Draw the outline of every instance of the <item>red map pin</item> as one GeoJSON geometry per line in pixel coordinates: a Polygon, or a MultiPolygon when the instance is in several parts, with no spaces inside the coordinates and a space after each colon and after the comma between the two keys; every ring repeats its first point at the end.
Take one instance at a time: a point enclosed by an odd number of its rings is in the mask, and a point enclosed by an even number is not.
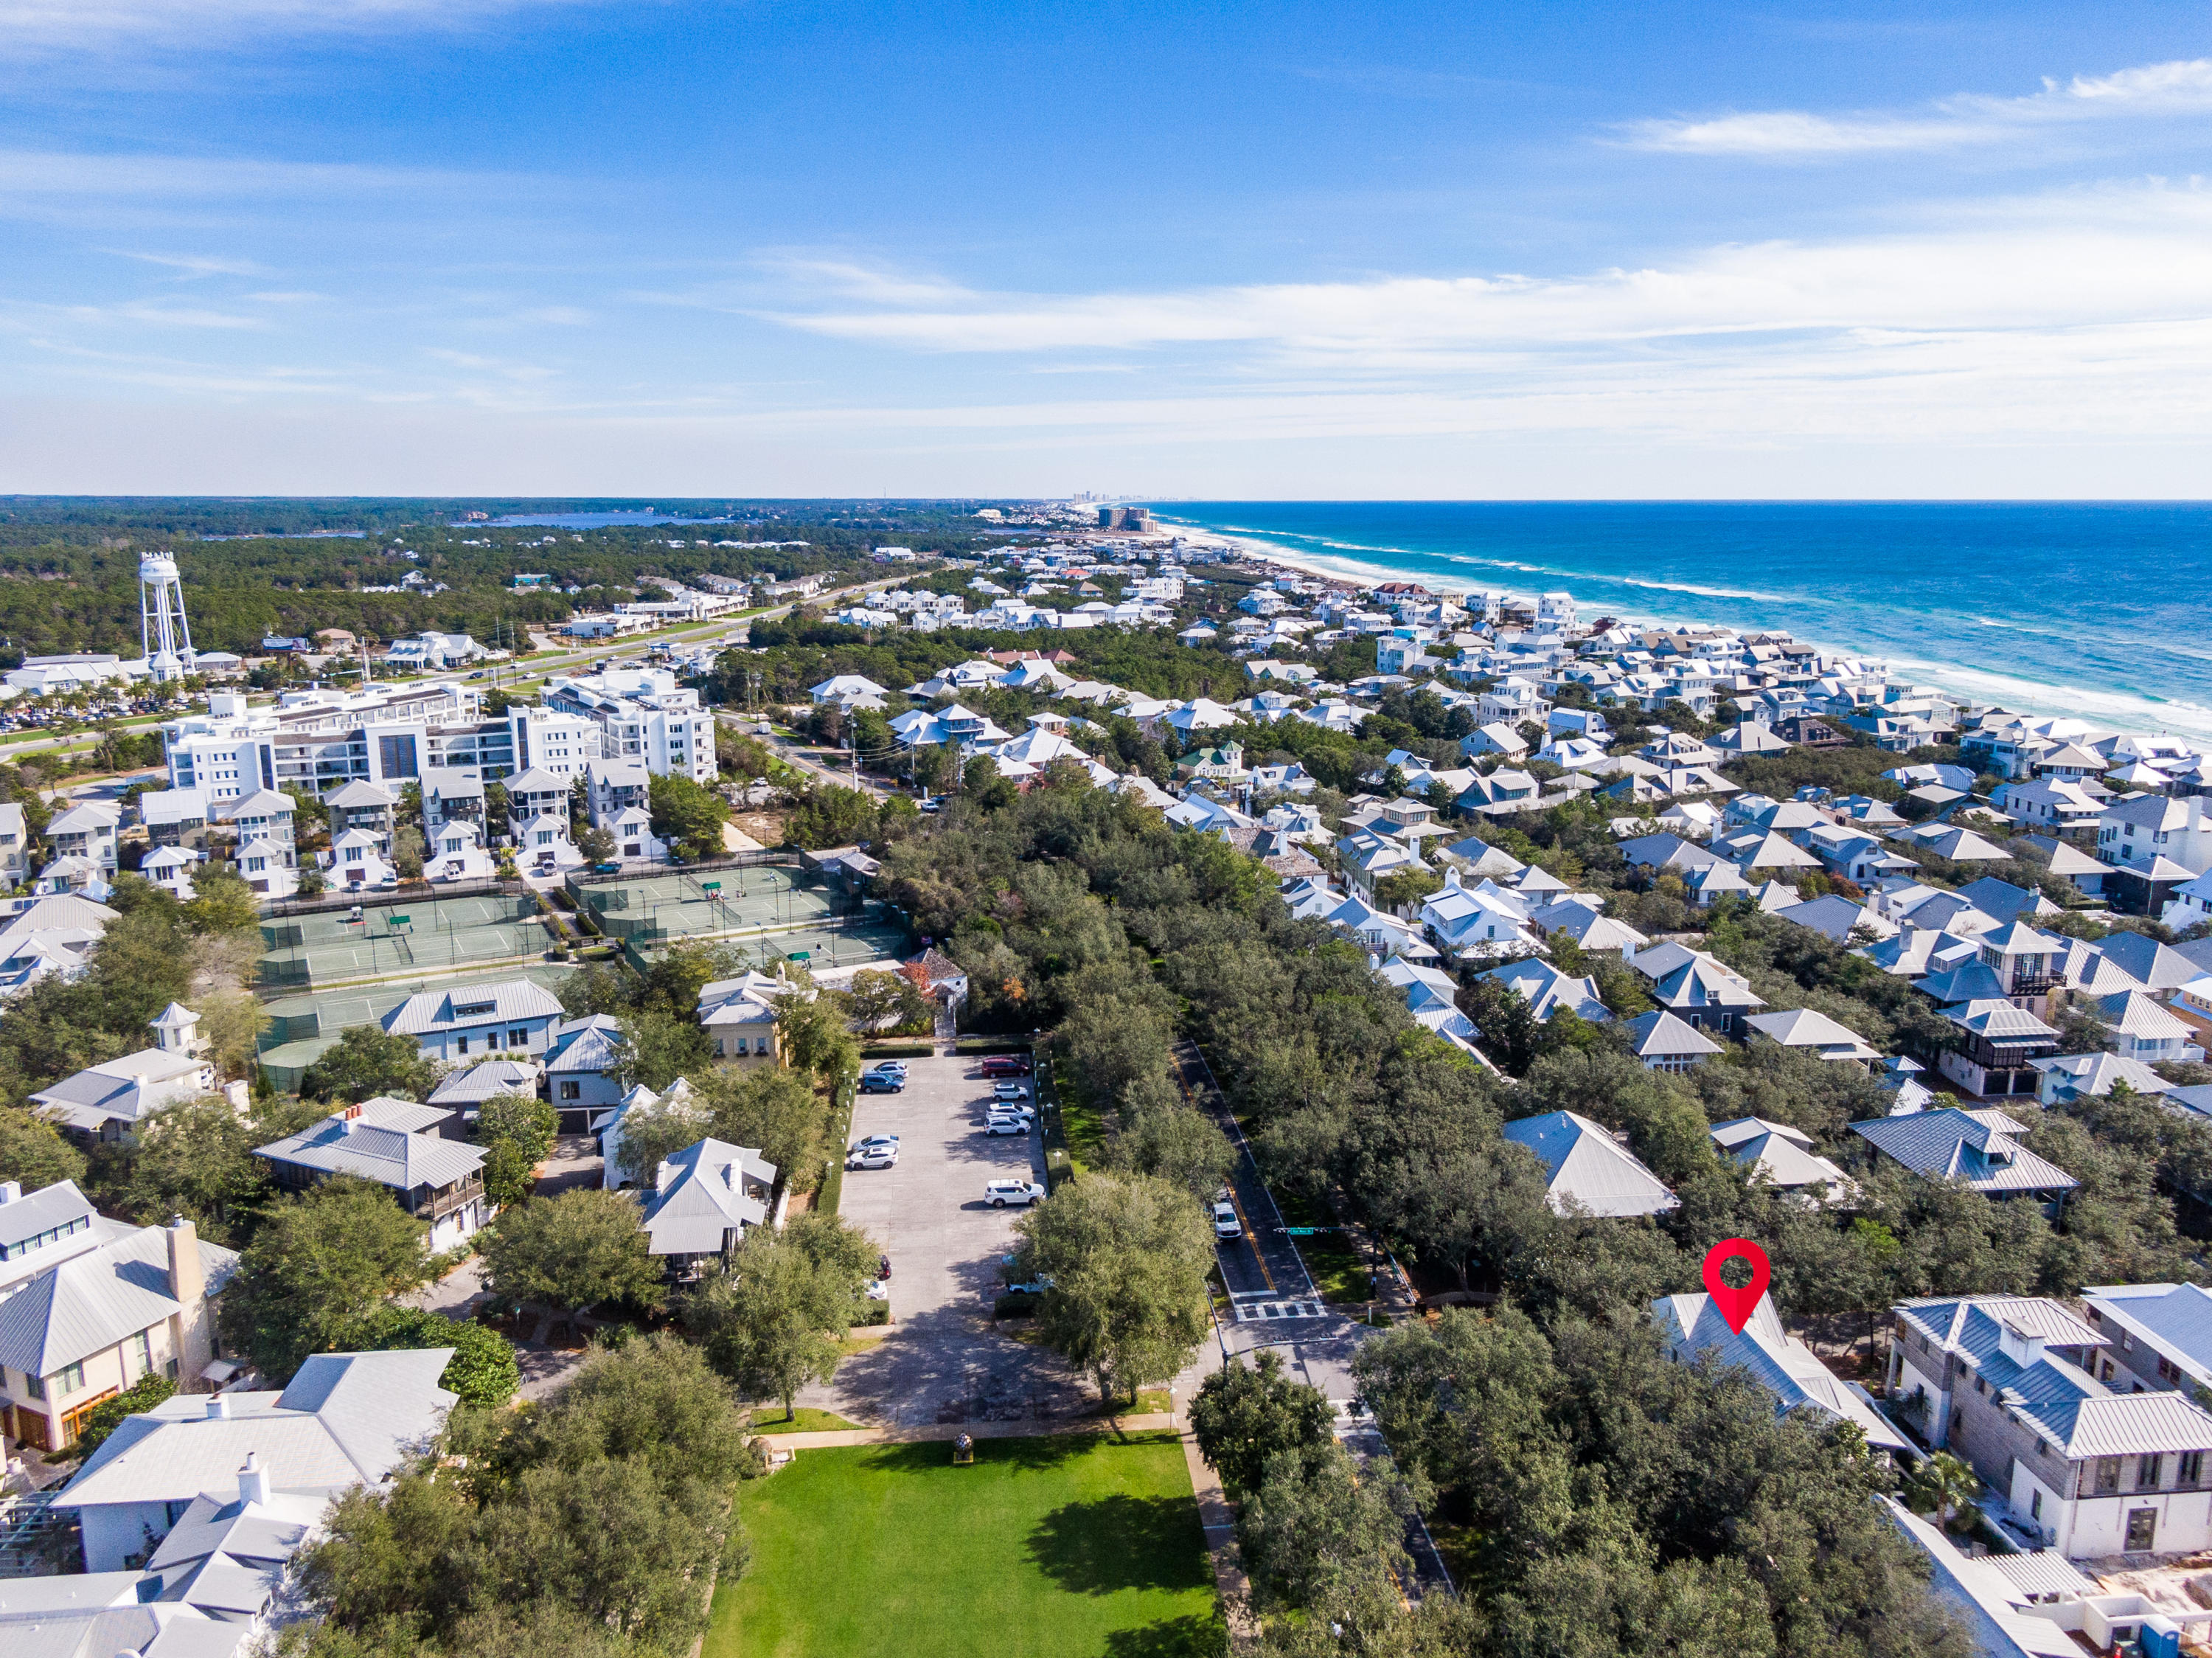
{"type": "Polygon", "coordinates": [[[1732,1332],[1740,1333],[1765,1293],[1771,1279],[1771,1264],[1760,1247],[1747,1239],[1732,1238],[1714,1245],[1703,1262],[1702,1277],[1705,1288],[1732,1332]],[[1729,1286],[1722,1277],[1722,1267],[1728,1260],[1740,1258],[1747,1262],[1753,1273],[1749,1283],[1741,1288],[1729,1286]]]}

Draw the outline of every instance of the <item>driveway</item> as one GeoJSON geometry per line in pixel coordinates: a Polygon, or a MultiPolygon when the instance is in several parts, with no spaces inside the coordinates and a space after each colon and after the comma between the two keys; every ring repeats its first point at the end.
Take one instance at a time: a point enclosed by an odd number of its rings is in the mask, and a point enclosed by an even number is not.
{"type": "Polygon", "coordinates": [[[947,1056],[912,1059],[908,1088],[897,1094],[860,1094],[854,1104],[853,1137],[890,1132],[902,1137],[900,1160],[894,1168],[847,1172],[839,1213],[876,1240],[891,1259],[890,1305],[895,1321],[886,1338],[843,1362],[833,1382],[810,1389],[801,1400],[866,1424],[885,1426],[1068,1416],[1090,1412],[1096,1397],[1054,1355],[998,1332],[989,1314],[1000,1284],[1000,1261],[1011,1250],[1018,1209],[994,1210],[982,1198],[990,1179],[1022,1178],[1042,1183],[1042,1149],[1036,1134],[988,1137],[981,1132],[992,1083],[978,1075],[976,1061],[947,1056]]]}

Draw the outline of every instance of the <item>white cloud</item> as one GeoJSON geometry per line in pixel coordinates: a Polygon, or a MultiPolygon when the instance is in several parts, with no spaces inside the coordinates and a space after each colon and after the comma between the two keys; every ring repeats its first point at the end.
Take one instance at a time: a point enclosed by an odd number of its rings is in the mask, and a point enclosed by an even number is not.
{"type": "Polygon", "coordinates": [[[1792,335],[1874,328],[1910,332],[2072,326],[2212,314],[2212,193],[2151,187],[1990,205],[1941,227],[1875,237],[1719,246],[1666,265],[1571,276],[1387,277],[1372,280],[1054,296],[974,295],[958,306],[790,308],[767,314],[794,329],[920,351],[999,354],[1191,345],[1257,348],[1274,363],[1349,371],[1442,368],[1470,354],[1515,359],[1601,348],[1614,353],[1733,337],[1792,335]]]}
{"type": "Polygon", "coordinates": [[[1833,116],[1789,110],[1741,113],[1706,118],[1644,121],[1625,128],[1625,142],[1634,148],[1676,153],[1808,159],[1866,152],[1934,149],[2014,140],[2039,128],[2094,119],[2160,116],[2212,108],[2212,58],[2136,66],[2102,76],[2076,76],[2064,82],[2046,79],[2039,93],[2009,99],[1965,94],[1917,112],[1861,112],[1833,116]]]}
{"type": "MultiPolygon", "coordinates": [[[[228,157],[0,149],[0,199],[119,198],[173,201],[178,198],[306,198],[318,199],[374,192],[410,192],[464,186],[509,187],[523,180],[497,175],[338,163],[277,162],[228,157]]],[[[210,270],[231,268],[204,261],[210,270]]]]}
{"type": "Polygon", "coordinates": [[[98,48],[128,51],[179,46],[192,49],[258,44],[273,36],[348,35],[416,30],[459,31],[520,10],[590,3],[586,0],[0,0],[0,51],[16,53],[98,48]]]}
{"type": "Polygon", "coordinates": [[[216,275],[263,276],[270,274],[267,268],[249,261],[205,255],[167,255],[118,249],[121,257],[174,270],[191,278],[216,275]]]}

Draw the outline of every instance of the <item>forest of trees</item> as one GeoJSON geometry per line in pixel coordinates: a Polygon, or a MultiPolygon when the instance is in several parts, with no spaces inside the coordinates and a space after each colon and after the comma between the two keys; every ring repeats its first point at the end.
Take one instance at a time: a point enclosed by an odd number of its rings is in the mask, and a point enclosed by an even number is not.
{"type": "MultiPolygon", "coordinates": [[[[1907,1549],[1868,1500],[1887,1478],[1849,1432],[1773,1417],[1769,1399],[1742,1380],[1664,1363],[1645,1311],[1655,1296],[1696,1289],[1704,1250],[1729,1235],[1765,1239],[1782,1309],[1866,1333],[1896,1297],[1929,1293],[2075,1292],[2082,1283],[2185,1276],[2192,1269],[2153,1173],[2207,1155],[2189,1125],[2127,1097],[2034,1117],[2031,1143],[2085,1181],[2057,1222],[1952,1186],[1874,1169],[1847,1144],[1846,1124],[1889,1104],[1864,1076],[1784,1052],[1734,1057],[1690,1079],[1647,1073],[1603,1033],[1537,1057],[1522,1078],[1494,1076],[1419,1027],[1356,948],[1319,923],[1290,921],[1266,872],[1215,838],[1169,832],[1156,814],[1056,767],[1044,787],[989,809],[965,799],[885,854],[885,888],[970,972],[979,1022],[1053,1027],[1060,1076],[1103,1119],[1109,1166],[1173,1179],[1194,1140],[1169,1070],[1169,1045],[1182,1032],[1200,1037],[1278,1187],[1367,1222],[1422,1271],[1500,1295],[1499,1305],[1373,1343],[1362,1370],[1407,1479],[1432,1491],[1437,1521],[1463,1532],[1477,1570],[1465,1602],[1409,1621],[1358,1571],[1320,1570],[1304,1551],[1248,1519],[1247,1551],[1267,1605],[1328,1616],[1378,1651],[1947,1653],[1960,1649],[1922,1592],[1907,1549]],[[1500,1135],[1506,1120],[1570,1108],[1620,1131],[1683,1201],[1658,1222],[1554,1214],[1534,1161],[1500,1135]],[[1789,1205],[1714,1149],[1709,1123],[1752,1112],[1803,1126],[1869,1186],[1869,1202],[1849,1217],[1789,1205]]],[[[1326,1458],[1288,1464],[1257,1511],[1358,1535],[1363,1503],[1326,1458]]],[[[1774,943],[1747,917],[1718,942],[1746,960],[1774,943]]],[[[1310,1621],[1270,1624],[1279,1651],[1319,1650],[1310,1621]]]]}
{"type": "Polygon", "coordinates": [[[591,593],[592,604],[629,595],[641,576],[784,577],[854,567],[888,534],[925,552],[965,552],[1001,543],[982,538],[963,503],[708,502],[52,500],[0,500],[0,664],[76,650],[136,651],[139,628],[136,569],[142,552],[166,549],[179,558],[195,644],[247,655],[270,633],[301,637],[333,626],[384,641],[426,630],[469,631],[489,641],[501,627],[565,619],[580,600],[562,592],[514,593],[514,574],[542,571],[591,593]],[[637,511],[648,506],[683,517],[730,516],[722,523],[681,526],[680,547],[666,527],[622,526],[576,531],[459,521],[468,510],[490,515],[637,511]],[[367,593],[416,570],[448,592],[367,593]],[[805,542],[805,546],[715,547],[714,540],[805,542]]]}

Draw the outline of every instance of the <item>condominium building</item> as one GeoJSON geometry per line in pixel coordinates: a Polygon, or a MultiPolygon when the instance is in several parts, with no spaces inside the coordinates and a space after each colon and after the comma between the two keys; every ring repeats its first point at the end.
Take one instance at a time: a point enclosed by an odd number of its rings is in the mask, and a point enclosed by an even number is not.
{"type": "Polygon", "coordinates": [[[701,704],[697,691],[678,687],[675,674],[663,668],[611,667],[593,674],[552,680],[544,694],[548,709],[592,720],[600,733],[600,755],[607,759],[638,761],[651,775],[681,775],[705,785],[717,777],[714,714],[701,704]]]}
{"type": "Polygon", "coordinates": [[[377,783],[392,791],[440,771],[469,771],[489,782],[534,766],[564,776],[575,774],[601,749],[601,727],[592,718],[544,707],[512,708],[501,716],[484,716],[478,692],[461,683],[434,681],[351,692],[313,691],[287,693],[274,704],[251,708],[241,694],[216,693],[207,713],[190,715],[163,725],[172,789],[197,790],[215,808],[258,790],[292,788],[317,798],[355,783],[377,783]]]}

